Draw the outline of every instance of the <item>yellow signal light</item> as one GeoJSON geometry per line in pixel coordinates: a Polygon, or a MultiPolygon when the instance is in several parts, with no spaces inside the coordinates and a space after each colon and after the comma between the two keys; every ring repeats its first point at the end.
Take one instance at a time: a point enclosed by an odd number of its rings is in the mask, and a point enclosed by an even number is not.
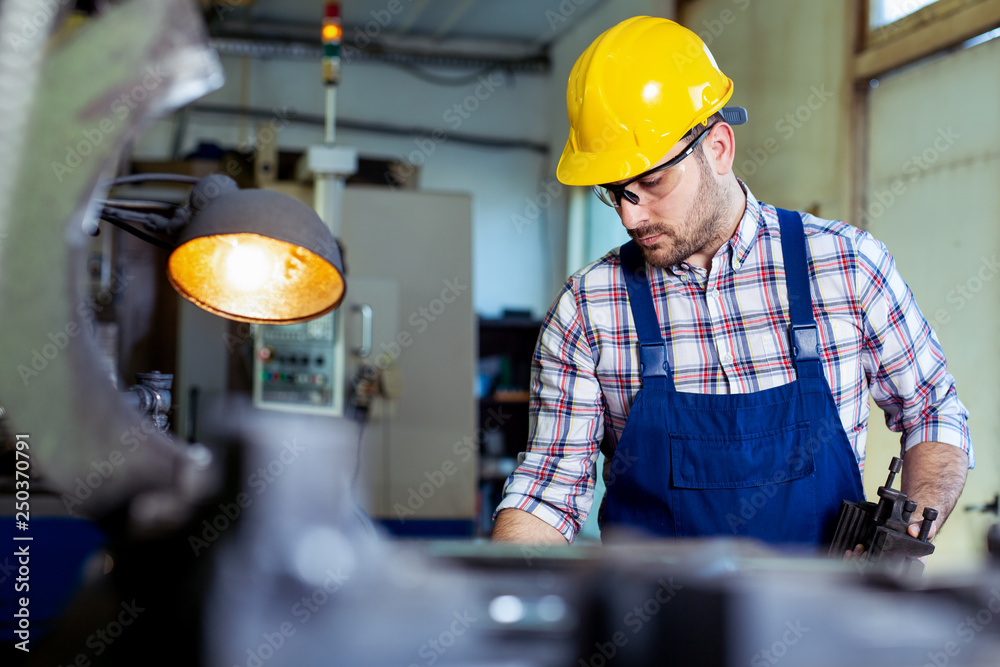
{"type": "Polygon", "coordinates": [[[340,41],[343,34],[343,30],[342,26],[335,24],[327,24],[323,26],[322,33],[322,37],[324,42],[340,41]]]}

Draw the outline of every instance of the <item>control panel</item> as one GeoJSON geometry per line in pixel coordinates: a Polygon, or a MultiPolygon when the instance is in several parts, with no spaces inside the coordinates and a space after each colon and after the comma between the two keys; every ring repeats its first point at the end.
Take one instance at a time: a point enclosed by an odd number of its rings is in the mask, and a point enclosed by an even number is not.
{"type": "Polygon", "coordinates": [[[341,415],[343,411],[343,368],[337,342],[337,313],[332,313],[308,322],[289,325],[269,325],[257,327],[255,339],[254,372],[254,404],[259,407],[320,414],[341,415]]]}

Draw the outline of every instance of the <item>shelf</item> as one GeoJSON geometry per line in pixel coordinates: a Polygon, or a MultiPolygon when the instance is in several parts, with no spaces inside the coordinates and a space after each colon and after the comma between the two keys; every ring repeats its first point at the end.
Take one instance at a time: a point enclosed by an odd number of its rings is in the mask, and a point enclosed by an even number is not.
{"type": "Polygon", "coordinates": [[[529,430],[529,407],[532,358],[542,323],[533,319],[508,317],[503,319],[479,318],[479,348],[480,372],[489,377],[489,387],[498,387],[491,393],[479,399],[480,428],[490,426],[491,440],[499,440],[489,452],[484,450],[479,471],[481,512],[480,533],[486,535],[492,530],[491,517],[493,509],[500,500],[504,483],[516,466],[516,456],[526,448],[529,430]]]}
{"type": "Polygon", "coordinates": [[[498,403],[527,403],[530,398],[530,391],[526,389],[524,390],[511,390],[497,391],[490,395],[482,398],[483,402],[498,403]]]}

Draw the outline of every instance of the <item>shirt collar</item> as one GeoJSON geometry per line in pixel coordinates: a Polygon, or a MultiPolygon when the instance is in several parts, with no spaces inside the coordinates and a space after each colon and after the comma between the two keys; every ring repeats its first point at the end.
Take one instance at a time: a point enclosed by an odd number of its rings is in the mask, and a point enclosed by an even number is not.
{"type": "Polygon", "coordinates": [[[764,226],[763,212],[759,203],[745,183],[738,178],[738,182],[746,196],[746,208],[735,233],[727,245],[733,249],[731,257],[732,267],[735,272],[743,265],[764,226]]]}

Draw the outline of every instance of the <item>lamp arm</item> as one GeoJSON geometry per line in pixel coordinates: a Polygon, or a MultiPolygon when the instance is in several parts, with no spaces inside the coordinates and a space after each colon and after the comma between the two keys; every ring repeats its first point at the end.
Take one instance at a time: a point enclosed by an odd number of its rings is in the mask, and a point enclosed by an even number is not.
{"type": "Polygon", "coordinates": [[[138,229],[131,223],[119,217],[106,209],[101,215],[101,219],[125,231],[150,244],[162,249],[169,250],[175,249],[175,245],[156,238],[138,229]]]}
{"type": "Polygon", "coordinates": [[[145,214],[144,226],[150,231],[173,236],[177,234],[186,226],[190,223],[192,215],[190,209],[186,207],[177,207],[170,218],[154,213],[145,214]]]}
{"type": "Polygon", "coordinates": [[[107,219],[109,215],[121,221],[140,225],[148,231],[169,236],[174,236],[191,221],[191,211],[187,207],[179,206],[172,207],[172,212],[169,217],[151,212],[142,212],[105,204],[102,213],[102,218],[107,219]]]}
{"type": "Polygon", "coordinates": [[[189,184],[195,184],[199,182],[200,178],[198,177],[180,174],[173,174],[160,173],[156,174],[135,174],[118,177],[113,180],[104,187],[108,188],[128,184],[152,182],[171,182],[189,184]]]}
{"type": "Polygon", "coordinates": [[[120,209],[146,211],[153,211],[157,210],[170,211],[177,208],[178,204],[159,201],[145,200],[115,199],[100,200],[100,204],[105,207],[109,207],[120,209]]]}

